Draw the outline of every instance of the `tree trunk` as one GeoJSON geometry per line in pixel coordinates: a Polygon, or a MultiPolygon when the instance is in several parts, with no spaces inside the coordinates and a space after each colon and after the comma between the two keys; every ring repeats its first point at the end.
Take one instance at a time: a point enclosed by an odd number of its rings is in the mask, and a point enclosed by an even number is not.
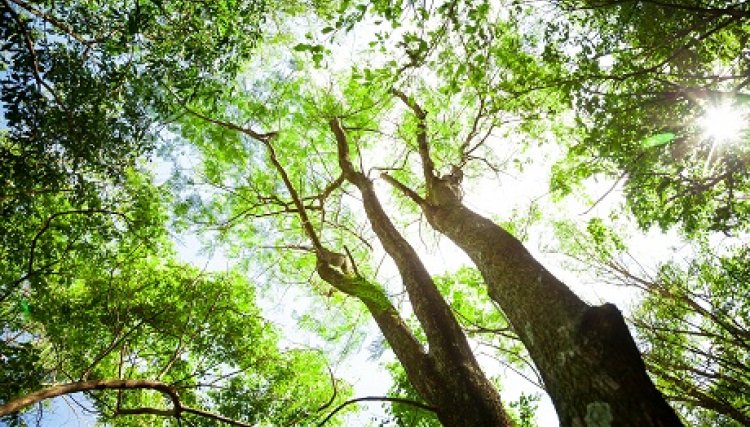
{"type": "Polygon", "coordinates": [[[460,184],[463,176],[461,169],[454,166],[450,174],[438,176],[431,158],[426,126],[426,112],[411,98],[394,88],[393,93],[413,111],[419,121],[416,137],[427,191],[426,199],[388,175],[383,177],[419,205],[432,227],[446,236],[466,252],[480,271],[488,287],[489,295],[501,308],[537,366],[563,427],[627,426],[650,427],[682,426],[680,420],[647,375],[645,365],[621,314],[614,305],[589,306],[535,260],[518,240],[496,224],[462,205],[460,184]]]}
{"type": "MultiPolygon", "coordinates": [[[[430,224],[464,250],[480,270],[487,284],[490,297],[499,304],[529,352],[540,372],[564,427],[595,426],[682,426],[681,422],[647,375],[642,358],[620,312],[614,305],[589,306],[534,259],[519,241],[496,224],[463,206],[457,196],[453,200],[436,204],[427,202],[420,204],[430,224]]],[[[439,186],[444,182],[436,179],[433,184],[439,186]]]]}
{"type": "Polygon", "coordinates": [[[409,380],[428,402],[435,407],[438,418],[445,426],[510,426],[512,422],[503,409],[499,393],[481,370],[474,356],[467,339],[448,304],[439,292],[434,282],[413,248],[401,235],[385,212],[373,188],[372,183],[363,173],[355,170],[349,159],[348,141],[339,121],[335,118],[330,124],[337,141],[339,161],[344,177],[358,188],[362,196],[366,214],[379,240],[396,265],[403,281],[415,314],[425,333],[429,347],[424,363],[428,366],[433,378],[426,378],[413,375],[406,359],[399,356],[406,370],[409,380]]]}
{"type": "Polygon", "coordinates": [[[398,232],[383,210],[372,188],[372,184],[360,171],[355,171],[348,158],[348,142],[337,118],[329,122],[338,142],[339,160],[344,178],[355,185],[363,195],[365,210],[381,243],[396,263],[407,290],[415,313],[427,337],[429,353],[406,324],[381,287],[360,276],[356,271],[346,271],[328,263],[324,254],[333,252],[323,246],[307,214],[304,203],[276,154],[272,141],[279,135],[275,132],[263,134],[234,124],[199,116],[213,123],[242,133],[264,144],[268,151],[269,159],[279,174],[291,197],[301,221],[303,230],[312,243],[317,255],[317,271],[320,277],[335,288],[363,302],[404,368],[409,380],[421,397],[434,409],[441,423],[449,427],[484,426],[511,426],[512,422],[503,409],[499,394],[481,370],[458,323],[413,249],[398,232]]]}

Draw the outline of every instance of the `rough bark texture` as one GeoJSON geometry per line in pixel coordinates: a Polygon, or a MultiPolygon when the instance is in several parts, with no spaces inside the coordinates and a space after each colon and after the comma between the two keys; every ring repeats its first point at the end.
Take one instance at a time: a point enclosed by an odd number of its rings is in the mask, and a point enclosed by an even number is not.
{"type": "Polygon", "coordinates": [[[589,306],[534,259],[518,240],[494,223],[463,206],[457,196],[450,202],[443,201],[438,205],[423,202],[422,207],[431,225],[449,238],[465,251],[480,270],[487,284],[491,298],[501,306],[538,368],[564,427],[599,426],[682,426],[681,422],[648,377],[640,354],[621,314],[614,305],[589,306]]]}
{"type": "Polygon", "coordinates": [[[333,120],[330,124],[338,143],[339,162],[345,178],[356,186],[362,195],[365,212],[379,240],[398,268],[415,313],[427,337],[429,351],[424,360],[423,372],[429,372],[431,378],[427,378],[408,366],[408,361],[399,356],[412,383],[429,404],[435,407],[438,418],[445,426],[507,426],[512,424],[504,410],[498,392],[481,370],[472,352],[467,339],[447,303],[439,292],[431,277],[419,258],[416,252],[397,230],[383,209],[374,191],[372,183],[363,173],[356,171],[349,160],[347,138],[338,120],[333,120]]]}

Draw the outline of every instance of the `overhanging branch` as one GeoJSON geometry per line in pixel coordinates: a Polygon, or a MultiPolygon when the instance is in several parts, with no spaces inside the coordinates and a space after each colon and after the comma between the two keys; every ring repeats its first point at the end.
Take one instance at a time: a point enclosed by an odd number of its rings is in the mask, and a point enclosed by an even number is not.
{"type": "Polygon", "coordinates": [[[170,399],[173,405],[171,409],[147,408],[119,408],[115,409],[115,415],[153,415],[178,418],[185,413],[196,415],[238,427],[252,427],[251,424],[244,423],[224,416],[200,409],[183,406],[176,388],[169,384],[163,382],[151,380],[134,380],[109,379],[105,380],[99,380],[81,381],[51,386],[16,399],[0,406],[0,417],[12,414],[44,400],[75,393],[98,390],[151,390],[163,393],[170,399]]]}

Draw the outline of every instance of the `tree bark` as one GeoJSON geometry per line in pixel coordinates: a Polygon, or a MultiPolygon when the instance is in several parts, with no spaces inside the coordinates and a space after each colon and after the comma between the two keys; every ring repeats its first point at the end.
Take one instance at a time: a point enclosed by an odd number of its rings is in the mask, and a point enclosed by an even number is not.
{"type": "MultiPolygon", "coordinates": [[[[423,202],[422,207],[428,221],[436,230],[445,235],[466,252],[481,272],[488,287],[490,297],[499,304],[527,349],[539,370],[557,411],[562,427],[601,426],[682,426],[681,422],[648,376],[643,360],[620,312],[614,305],[589,306],[531,256],[519,241],[496,224],[467,208],[456,198],[453,203],[432,204],[423,202]]],[[[439,180],[432,185],[443,185],[439,180]]]]}

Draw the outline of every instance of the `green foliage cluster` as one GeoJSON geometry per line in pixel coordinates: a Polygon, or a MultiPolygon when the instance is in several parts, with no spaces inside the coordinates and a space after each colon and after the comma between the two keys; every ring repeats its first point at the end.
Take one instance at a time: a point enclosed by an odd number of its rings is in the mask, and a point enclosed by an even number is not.
{"type": "Polygon", "coordinates": [[[747,103],[746,80],[747,59],[742,47],[750,36],[746,21],[749,14],[744,7],[724,1],[672,3],[645,1],[604,2],[562,1],[555,11],[566,20],[549,20],[544,35],[548,41],[571,53],[562,57],[569,64],[569,71],[555,78],[561,87],[573,95],[578,124],[587,134],[570,148],[568,159],[558,167],[553,180],[553,190],[564,193],[572,189],[569,178],[576,182],[596,174],[606,174],[623,180],[630,210],[644,228],[657,225],[664,229],[677,225],[690,233],[711,230],[730,232],[745,228],[749,206],[745,194],[748,190],[748,135],[746,131],[730,144],[705,136],[699,120],[711,109],[727,105],[745,112],[747,103]]]}
{"type": "MultiPolygon", "coordinates": [[[[3,219],[0,230],[0,251],[10,261],[3,272],[0,295],[15,291],[22,275],[32,280],[41,275],[71,248],[65,245],[82,244],[74,236],[94,232],[115,234],[131,227],[137,233],[138,221],[126,222],[115,227],[106,212],[132,210],[133,197],[127,194],[125,178],[140,157],[154,149],[159,124],[164,122],[182,99],[223,90],[223,84],[234,75],[256,42],[265,4],[252,1],[234,2],[188,3],[179,1],[125,2],[58,1],[29,3],[9,0],[0,4],[4,24],[0,30],[4,55],[0,86],[4,130],[0,136],[0,209],[3,219]],[[47,224],[43,237],[51,239],[61,230],[56,245],[37,244],[32,264],[28,246],[42,224],[47,224]],[[89,215],[60,214],[71,211],[86,211],[89,215]]],[[[164,219],[145,215],[143,220],[158,222],[164,219]]]]}
{"type": "MultiPolygon", "coordinates": [[[[160,380],[178,388],[183,405],[207,409],[250,423],[292,421],[302,424],[336,393],[339,400],[347,395],[346,385],[331,382],[322,354],[313,351],[297,350],[280,351],[276,328],[264,320],[255,304],[253,288],[239,272],[208,273],[176,261],[168,236],[151,231],[147,237],[130,232],[113,240],[94,235],[87,236],[93,248],[72,250],[55,266],[61,273],[44,276],[44,280],[25,283],[19,300],[9,299],[2,304],[3,358],[7,360],[0,382],[4,400],[33,391],[43,384],[71,382],[80,379],[139,378],[160,380]]],[[[161,394],[145,391],[127,391],[121,394],[102,392],[90,396],[106,420],[114,407],[170,407],[161,394]]],[[[115,425],[147,422],[126,417],[114,417],[107,421],[115,425]]],[[[151,211],[143,215],[159,217],[157,201],[151,201],[151,211]]],[[[146,187],[141,189],[141,199],[148,193],[146,187]]]]}
{"type": "MultiPolygon", "coordinates": [[[[80,1],[28,2],[11,0],[0,3],[3,61],[0,76],[3,130],[0,136],[0,255],[3,261],[0,276],[0,360],[0,402],[6,402],[47,385],[83,380],[120,378],[158,380],[177,388],[182,404],[250,423],[281,423],[308,425],[321,409],[345,399],[350,390],[330,375],[321,353],[300,349],[281,350],[277,329],[263,319],[255,303],[254,287],[238,272],[208,273],[177,260],[167,225],[168,188],[154,186],[146,158],[152,155],[164,128],[186,100],[221,93],[251,55],[267,12],[264,1],[189,2],[173,1],[99,2],[80,1]]],[[[100,413],[100,420],[113,425],[145,425],[165,420],[154,415],[118,416],[118,409],[148,408],[171,409],[173,404],[157,391],[123,391],[87,393],[89,401],[100,413]]],[[[183,415],[195,424],[213,425],[213,421],[194,415],[183,415]]],[[[24,424],[24,419],[16,415],[2,421],[24,424]]]]}
{"type": "Polygon", "coordinates": [[[750,302],[747,297],[750,293],[750,249],[746,246],[735,248],[718,257],[708,246],[704,246],[697,257],[684,266],[671,263],[662,266],[656,279],[647,285],[648,294],[632,317],[640,336],[649,344],[645,356],[663,391],[678,404],[692,423],[702,426],[745,426],[750,419],[747,385],[750,381],[750,376],[747,367],[750,362],[750,348],[748,340],[750,329],[750,302]]]}

